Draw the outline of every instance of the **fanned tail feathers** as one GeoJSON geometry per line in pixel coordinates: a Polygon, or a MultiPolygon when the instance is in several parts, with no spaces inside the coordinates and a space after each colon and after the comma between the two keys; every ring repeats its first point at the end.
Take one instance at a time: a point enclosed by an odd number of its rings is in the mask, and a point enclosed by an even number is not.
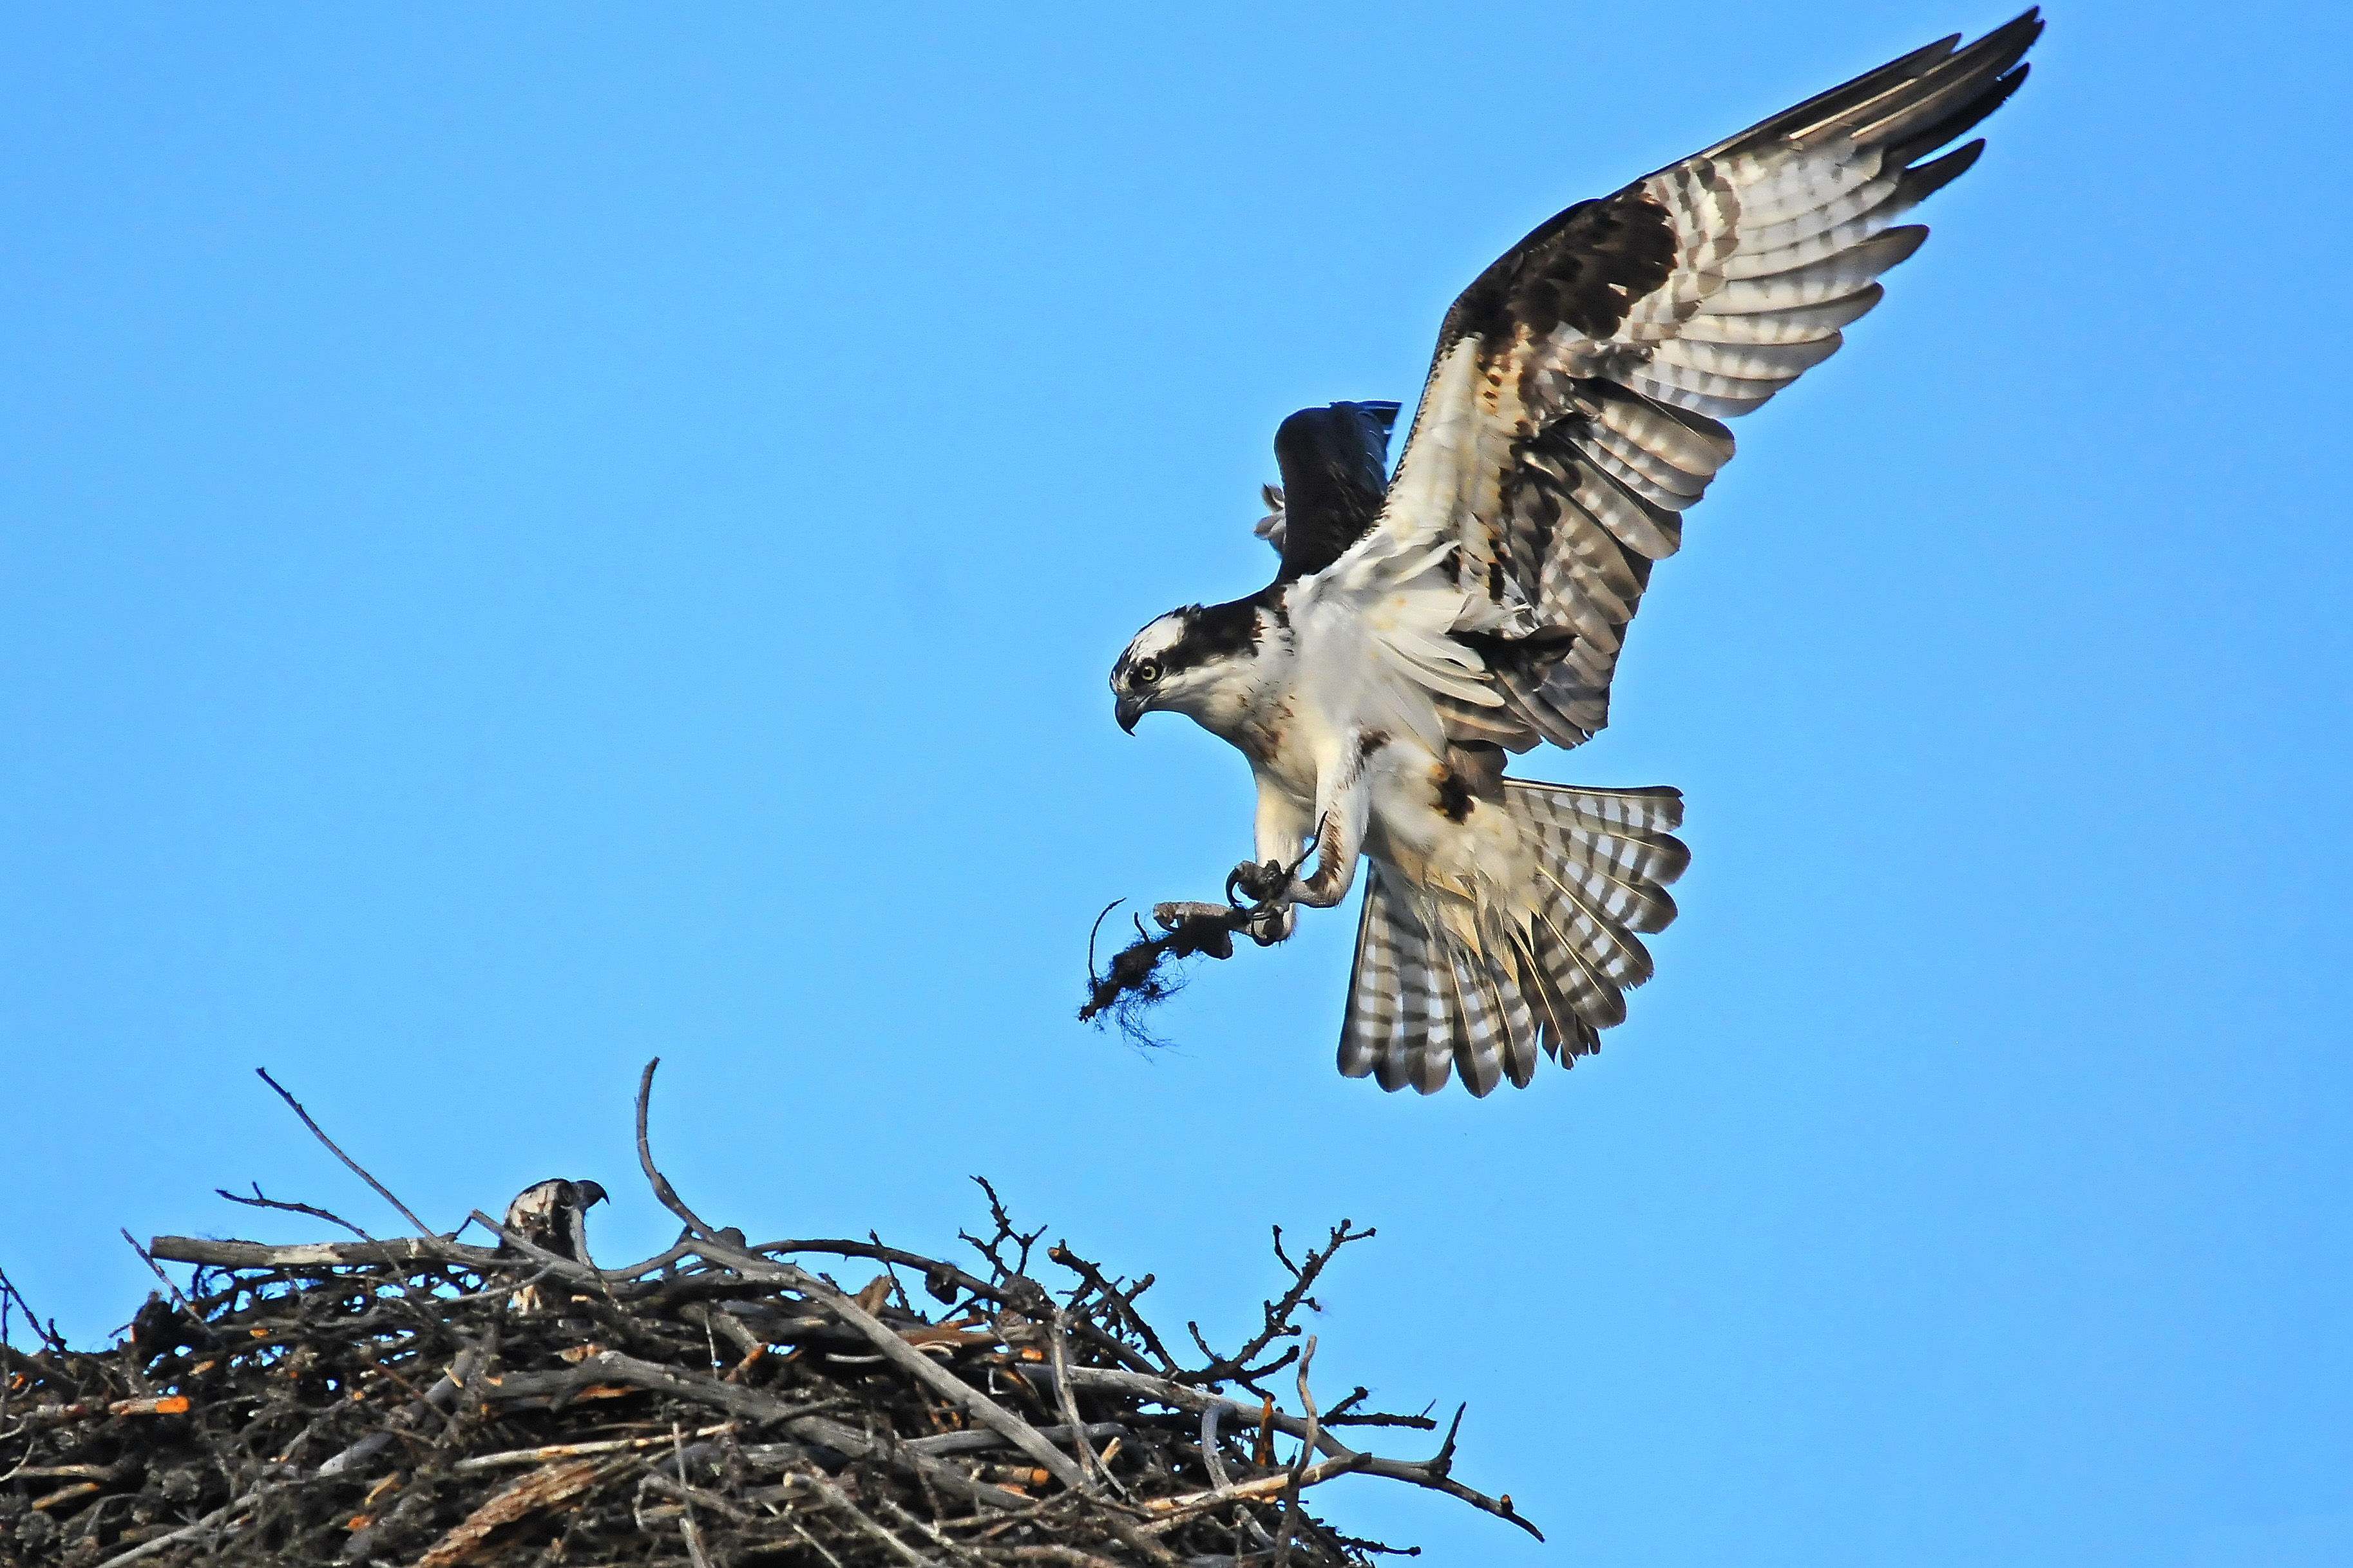
{"type": "Polygon", "coordinates": [[[1379,860],[1371,860],[1338,1063],[1346,1077],[1374,1076],[1384,1089],[1435,1093],[1455,1074],[1474,1095],[1483,1097],[1506,1079],[1523,1088],[1533,1079],[1540,1051],[1568,1063],[1599,1048],[1599,1033],[1625,1018],[1623,992],[1650,977],[1651,962],[1638,934],[1662,930],[1676,909],[1666,889],[1688,864],[1688,851],[1671,833],[1682,821],[1682,798],[1674,789],[1596,790],[1504,780],[1505,803],[1535,858],[1535,917],[1524,929],[1494,908],[1477,911],[1478,945],[1417,911],[1419,895],[1379,860]]]}

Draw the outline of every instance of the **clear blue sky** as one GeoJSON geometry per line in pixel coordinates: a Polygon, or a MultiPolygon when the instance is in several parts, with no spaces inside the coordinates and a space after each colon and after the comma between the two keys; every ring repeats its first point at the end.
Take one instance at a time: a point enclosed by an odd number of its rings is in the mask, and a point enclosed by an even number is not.
{"type": "Polygon", "coordinates": [[[1998,24],[2006,7],[1832,3],[1203,9],[1113,20],[1092,9],[26,6],[0,16],[0,1261],[78,1338],[123,1321],[147,1280],[113,1230],[283,1234],[209,1195],[248,1180],[390,1224],[249,1076],[266,1063],[412,1204],[444,1224],[559,1172],[616,1188],[599,1250],[653,1249],[670,1228],[632,1180],[626,1117],[636,1067],[659,1051],[666,1163],[703,1210],[766,1235],[861,1232],[947,1247],[986,1172],[1023,1214],[1159,1285],[1160,1312],[1235,1329],[1272,1279],[1265,1226],[1378,1226],[1332,1280],[1318,1369],[1403,1404],[1470,1399],[1462,1469],[1544,1523],[1551,1548],[1438,1500],[1351,1482],[1350,1521],[1460,1564],[2299,1564],[2353,1562],[2353,1061],[2348,1061],[2348,545],[2340,477],[2349,25],[2344,8],[2063,4],[1982,164],[1926,211],[1937,233],[1837,358],[1757,416],[1634,627],[1611,729],[1583,752],[1524,759],[1535,777],[1685,788],[1694,859],[1652,984],[1598,1060],[1489,1100],[1389,1098],[1331,1068],[1354,910],[1196,977],[1152,1057],[1075,1024],[1087,923],[1107,899],[1208,895],[1249,841],[1243,763],[1179,720],[1115,730],[1103,677],[1133,629],[1171,604],[1249,591],[1272,562],[1249,531],[1280,416],[1330,398],[1412,397],[1451,295],[1529,225],[1944,31],[1998,24]]]}

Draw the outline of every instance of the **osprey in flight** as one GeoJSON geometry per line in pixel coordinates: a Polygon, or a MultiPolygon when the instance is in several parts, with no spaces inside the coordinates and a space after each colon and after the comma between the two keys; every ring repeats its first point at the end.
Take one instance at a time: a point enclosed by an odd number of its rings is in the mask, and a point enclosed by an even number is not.
{"type": "Polygon", "coordinates": [[[1274,439],[1282,487],[1260,531],[1282,554],[1275,581],[1248,598],[1163,615],[1134,637],[1110,677],[1124,729],[1155,709],[1182,712],[1244,752],[1256,777],[1255,859],[1236,869],[1240,887],[1274,906],[1251,931],[1262,942],[1289,935],[1297,906],[1332,907],[1349,891],[1360,854],[1370,864],[1339,1055],[1341,1071],[1430,1094],[1456,1072],[1474,1096],[1532,1079],[1540,1048],[1569,1061],[1625,1016],[1621,993],[1652,973],[1640,933],[1662,930],[1676,912],[1665,888],[1686,865],[1677,791],[1564,787],[1503,777],[1504,752],[1582,743],[1606,724],[1611,671],[1654,563],[1679,548],[1682,517],[1735,451],[1725,420],[1750,411],[1841,346],[1841,331],[1881,300],[1880,275],[1914,254],[1928,231],[1895,220],[1977,161],[1981,140],[1935,156],[2001,105],[2028,74],[2021,59],[2043,26],[2031,11],[1963,48],[1957,35],[1915,51],[1603,198],[1577,204],[1544,223],[1475,279],[1447,312],[1406,449],[1393,479],[1384,477],[1394,403],[1338,404],[1293,415],[1274,439]]]}

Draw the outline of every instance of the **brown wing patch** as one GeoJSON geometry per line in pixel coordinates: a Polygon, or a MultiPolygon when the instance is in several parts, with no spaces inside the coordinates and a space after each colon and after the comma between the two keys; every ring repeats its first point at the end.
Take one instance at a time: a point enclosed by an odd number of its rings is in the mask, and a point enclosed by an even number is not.
{"type": "Polygon", "coordinates": [[[1665,206],[1641,191],[1630,189],[1609,197],[1579,203],[1548,219],[1487,268],[1455,301],[1440,327],[1439,356],[1468,336],[1482,340],[1482,363],[1492,363],[1511,351],[1522,333],[1539,342],[1563,324],[1591,339],[1608,339],[1622,323],[1632,302],[1658,289],[1672,275],[1679,248],[1674,225],[1665,206]]]}

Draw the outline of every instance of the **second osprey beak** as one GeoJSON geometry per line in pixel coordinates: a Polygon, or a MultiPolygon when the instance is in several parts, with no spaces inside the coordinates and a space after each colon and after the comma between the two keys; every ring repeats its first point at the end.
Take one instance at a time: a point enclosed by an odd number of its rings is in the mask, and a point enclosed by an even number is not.
{"type": "Polygon", "coordinates": [[[1134,695],[1122,695],[1116,699],[1115,717],[1122,730],[1132,734],[1138,720],[1146,710],[1143,699],[1134,695]]]}

